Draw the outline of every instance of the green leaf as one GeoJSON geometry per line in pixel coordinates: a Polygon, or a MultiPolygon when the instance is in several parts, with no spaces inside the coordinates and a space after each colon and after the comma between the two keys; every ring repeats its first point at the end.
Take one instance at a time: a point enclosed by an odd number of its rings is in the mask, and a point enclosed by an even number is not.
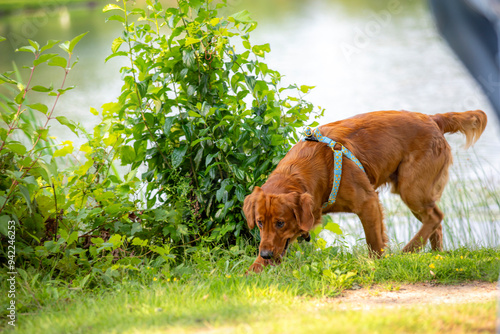
{"type": "Polygon", "coordinates": [[[189,232],[186,226],[182,224],[179,224],[177,228],[177,232],[182,235],[188,235],[189,233],[189,232]]]}
{"type": "Polygon", "coordinates": [[[10,78],[4,74],[0,73],[0,84],[3,82],[1,81],[6,82],[12,84],[16,84],[18,83],[14,80],[10,78]]]}
{"type": "Polygon", "coordinates": [[[50,49],[56,44],[60,42],[60,40],[48,40],[46,44],[46,45],[41,48],[40,52],[42,52],[46,50],[50,49]]]}
{"type": "Polygon", "coordinates": [[[212,153],[214,154],[210,154],[206,156],[205,163],[206,168],[218,154],[219,153],[212,153]]]}
{"type": "Polygon", "coordinates": [[[195,52],[193,51],[185,51],[183,54],[183,61],[185,65],[189,68],[193,68],[196,62],[195,57],[195,52]]]}
{"type": "Polygon", "coordinates": [[[315,86],[311,86],[301,85],[300,87],[300,91],[306,94],[309,93],[310,90],[314,88],[315,88],[315,86]]]}
{"type": "Polygon", "coordinates": [[[28,39],[29,44],[37,51],[39,51],[40,47],[38,43],[38,42],[28,39]]]}
{"type": "Polygon", "coordinates": [[[254,90],[256,82],[255,76],[251,76],[245,75],[245,81],[249,89],[252,91],[254,90]]]}
{"type": "Polygon", "coordinates": [[[122,145],[120,151],[120,157],[123,165],[128,164],[135,162],[136,156],[136,155],[135,151],[133,147],[126,145],[122,145]]]}
{"type": "Polygon", "coordinates": [[[280,134],[274,134],[272,135],[271,136],[271,145],[275,146],[280,145],[284,142],[284,139],[282,135],[280,134]]]}
{"type": "Polygon", "coordinates": [[[253,23],[256,21],[253,21],[250,17],[250,12],[247,10],[243,10],[229,17],[228,19],[230,22],[239,23],[253,23]]]}
{"type": "Polygon", "coordinates": [[[65,58],[60,56],[56,56],[56,57],[51,58],[49,62],[48,63],[49,66],[58,66],[64,68],[62,69],[66,69],[68,62],[65,58]]]}
{"type": "Polygon", "coordinates": [[[235,175],[237,178],[238,179],[243,181],[245,177],[245,175],[244,171],[236,167],[234,167],[234,171],[235,175]]]}
{"type": "Polygon", "coordinates": [[[195,164],[195,168],[198,169],[200,163],[203,155],[203,151],[204,151],[203,147],[200,147],[194,159],[195,164]]]}
{"type": "Polygon", "coordinates": [[[187,145],[184,145],[180,147],[174,149],[171,159],[173,167],[175,168],[179,167],[182,162],[185,155],[187,151],[188,147],[187,145]]]}
{"type": "Polygon", "coordinates": [[[128,56],[128,53],[125,51],[120,51],[116,52],[112,54],[107,57],[106,56],[105,62],[106,62],[111,59],[118,56],[128,56]]]}
{"type": "Polygon", "coordinates": [[[185,46],[189,46],[189,45],[197,43],[201,41],[200,39],[190,37],[186,37],[185,42],[185,46]]]}
{"type": "Polygon", "coordinates": [[[136,233],[142,231],[142,227],[140,223],[137,222],[132,224],[131,234],[132,236],[136,233]]]}
{"type": "Polygon", "coordinates": [[[47,106],[41,103],[34,103],[27,106],[33,109],[37,110],[43,113],[43,114],[47,114],[48,108],[47,106]]]}
{"type": "Polygon", "coordinates": [[[40,139],[45,140],[47,139],[47,137],[49,129],[39,129],[35,132],[35,136],[36,135],[40,137],[40,139]]]}
{"type": "Polygon", "coordinates": [[[66,241],[68,246],[74,243],[78,238],[78,232],[76,231],[72,232],[71,234],[66,241]]]}
{"type": "Polygon", "coordinates": [[[121,37],[117,37],[119,38],[115,38],[112,43],[111,49],[113,53],[116,53],[121,45],[124,41],[121,37]]]}
{"type": "Polygon", "coordinates": [[[216,191],[216,200],[220,202],[224,196],[228,191],[228,185],[230,184],[231,180],[229,179],[224,179],[221,184],[220,188],[216,191]]]}
{"type": "Polygon", "coordinates": [[[85,32],[77,36],[70,41],[69,47],[69,51],[70,53],[73,52],[74,47],[78,44],[78,42],[89,32],[85,32]]]}
{"type": "Polygon", "coordinates": [[[79,57],[77,57],[75,61],[73,63],[70,68],[72,69],[79,61],[79,57]]]}
{"type": "Polygon", "coordinates": [[[33,86],[31,89],[31,90],[39,92],[49,92],[53,90],[53,88],[52,83],[50,87],[46,87],[39,85],[33,86]]]}
{"type": "Polygon", "coordinates": [[[9,216],[5,215],[4,215],[0,217],[0,233],[4,235],[4,236],[8,236],[8,224],[11,219],[9,216]]]}
{"type": "Polygon", "coordinates": [[[165,120],[164,124],[163,129],[164,134],[168,135],[170,131],[172,126],[175,119],[175,117],[171,117],[166,117],[165,120]]]}
{"type": "Polygon", "coordinates": [[[90,278],[92,274],[93,273],[90,273],[88,274],[79,282],[78,287],[80,290],[84,289],[85,286],[90,278]]]}
{"type": "Polygon", "coordinates": [[[211,139],[211,137],[204,137],[197,139],[191,143],[191,146],[195,146],[197,144],[202,141],[205,141],[211,139]]]}
{"type": "Polygon", "coordinates": [[[37,164],[40,166],[39,171],[40,174],[44,180],[48,183],[50,183],[51,178],[53,174],[52,175],[51,168],[52,170],[51,166],[47,165],[42,159],[38,159],[37,164]]]}
{"type": "Polygon", "coordinates": [[[237,199],[241,202],[243,202],[245,198],[246,193],[245,190],[241,184],[238,184],[236,187],[236,193],[237,199]]]}
{"type": "Polygon", "coordinates": [[[5,37],[1,36],[0,37],[0,42],[7,40],[6,39],[5,37]]]}
{"type": "Polygon", "coordinates": [[[114,14],[116,15],[112,15],[104,20],[106,21],[104,22],[113,21],[118,21],[122,23],[125,23],[126,21],[124,17],[120,15],[114,14]]]}
{"type": "Polygon", "coordinates": [[[59,47],[68,53],[70,53],[69,48],[70,41],[66,41],[61,43],[60,42],[59,47]]]}
{"type": "Polygon", "coordinates": [[[113,10],[120,10],[124,12],[124,11],[125,10],[117,5],[113,4],[109,4],[107,5],[103,8],[103,12],[107,12],[113,10]]]}
{"type": "Polygon", "coordinates": [[[18,187],[22,196],[24,197],[28,208],[31,214],[32,211],[32,208],[30,196],[29,190],[24,186],[20,184],[18,184],[18,187]]]}
{"type": "Polygon", "coordinates": [[[64,116],[58,116],[57,115],[56,120],[58,120],[60,124],[67,126],[72,132],[78,135],[78,134],[76,131],[76,126],[73,122],[69,120],[64,116]]]}
{"type": "Polygon", "coordinates": [[[269,42],[265,44],[261,45],[256,45],[252,47],[252,49],[253,53],[260,57],[264,57],[266,52],[268,53],[271,51],[269,42]]]}
{"type": "Polygon", "coordinates": [[[139,95],[141,98],[145,96],[147,92],[149,82],[149,78],[146,78],[145,80],[136,83],[139,94],[139,95]]]}
{"type": "Polygon", "coordinates": [[[52,58],[58,55],[56,54],[42,54],[44,55],[40,55],[37,59],[33,61],[34,66],[36,66],[45,62],[46,62],[52,58]]]}
{"type": "MultiPolygon", "coordinates": [[[[145,10],[144,10],[140,8],[134,8],[130,13],[130,15],[140,15],[141,17],[145,17],[146,15],[146,14],[145,10]]],[[[161,12],[161,9],[160,10],[161,12]]]]}
{"type": "Polygon", "coordinates": [[[26,52],[30,52],[34,54],[36,53],[36,49],[32,46],[25,46],[21,47],[15,50],[17,51],[15,52],[19,51],[26,52]]]}
{"type": "Polygon", "coordinates": [[[326,229],[338,235],[342,235],[342,230],[340,228],[339,224],[332,222],[330,222],[325,225],[324,229],[326,229]]]}
{"type": "Polygon", "coordinates": [[[214,18],[210,20],[210,25],[215,26],[222,20],[219,18],[214,18]]]}
{"type": "Polygon", "coordinates": [[[110,103],[106,103],[101,106],[103,115],[107,116],[110,115],[118,114],[121,108],[121,105],[118,103],[112,102],[108,102],[110,103]]]}
{"type": "Polygon", "coordinates": [[[53,154],[53,158],[65,156],[72,153],[74,148],[71,141],[63,141],[64,147],[55,151],[53,154]]]}
{"type": "Polygon", "coordinates": [[[143,246],[147,246],[148,242],[148,240],[143,240],[137,237],[133,237],[135,238],[133,239],[131,245],[145,247],[143,246]]]}
{"type": "Polygon", "coordinates": [[[66,91],[71,90],[75,88],[75,86],[70,86],[68,87],[67,87],[63,89],[57,89],[57,92],[61,95],[65,93],[66,91]]]}
{"type": "Polygon", "coordinates": [[[189,110],[188,113],[189,116],[199,118],[203,118],[201,117],[203,116],[198,113],[192,110],[189,110]]]}
{"type": "Polygon", "coordinates": [[[26,152],[26,147],[20,143],[10,143],[5,146],[6,147],[11,151],[19,155],[24,155],[26,152]]]}

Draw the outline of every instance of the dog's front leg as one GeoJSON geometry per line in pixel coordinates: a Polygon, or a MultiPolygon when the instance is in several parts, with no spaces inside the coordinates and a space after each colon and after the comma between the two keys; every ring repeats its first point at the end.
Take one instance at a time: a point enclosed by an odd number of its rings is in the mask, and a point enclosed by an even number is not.
{"type": "Polygon", "coordinates": [[[267,261],[259,255],[252,265],[249,268],[246,273],[247,274],[250,272],[260,273],[263,269],[265,266],[269,265],[269,261],[267,261]]]}
{"type": "Polygon", "coordinates": [[[357,213],[362,223],[365,233],[366,240],[370,251],[370,255],[374,255],[379,258],[384,252],[388,239],[385,230],[383,219],[383,211],[377,193],[373,191],[371,191],[364,196],[364,202],[359,206],[361,209],[357,213]]]}

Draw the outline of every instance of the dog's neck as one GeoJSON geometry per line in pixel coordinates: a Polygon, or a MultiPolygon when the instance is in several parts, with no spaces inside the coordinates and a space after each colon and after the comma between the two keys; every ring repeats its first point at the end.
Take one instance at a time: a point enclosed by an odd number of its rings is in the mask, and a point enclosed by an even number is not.
{"type": "Polygon", "coordinates": [[[332,188],[333,176],[333,155],[331,149],[325,145],[314,143],[312,145],[302,142],[294,146],[271,174],[266,182],[262,187],[265,192],[277,194],[296,192],[300,194],[307,193],[312,195],[319,208],[327,200],[332,188]],[[312,146],[305,150],[304,145],[312,146]]]}
{"type": "Polygon", "coordinates": [[[301,179],[297,177],[294,177],[294,174],[285,174],[274,172],[268,179],[262,188],[266,193],[279,194],[285,194],[293,192],[296,192],[300,194],[308,192],[306,185],[301,182],[301,179]]]}

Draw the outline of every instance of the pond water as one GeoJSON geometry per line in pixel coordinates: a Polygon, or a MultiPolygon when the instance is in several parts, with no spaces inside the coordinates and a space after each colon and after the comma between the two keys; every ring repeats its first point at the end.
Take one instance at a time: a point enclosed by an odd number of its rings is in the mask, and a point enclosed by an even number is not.
{"type": "MultiPolygon", "coordinates": [[[[229,0],[230,10],[248,9],[259,25],[253,34],[253,43],[271,43],[271,52],[266,59],[269,66],[286,75],[284,84],[293,83],[317,86],[306,98],[327,110],[319,123],[326,123],[368,111],[394,109],[403,109],[431,114],[474,109],[483,109],[489,117],[487,129],[474,147],[465,152],[461,147],[465,142],[462,135],[447,135],[455,157],[455,163],[451,170],[450,182],[443,196],[441,207],[447,216],[445,222],[445,246],[500,245],[500,127],[490,105],[476,84],[437,34],[432,18],[424,1],[371,0],[337,1],[259,0],[255,1],[229,0]]],[[[89,113],[90,106],[98,109],[104,103],[113,101],[120,92],[121,83],[117,58],[105,64],[104,60],[109,53],[112,40],[122,32],[117,22],[104,23],[103,4],[91,6],[46,8],[29,13],[23,12],[0,17],[0,35],[7,37],[7,41],[0,43],[0,73],[11,69],[13,60],[19,66],[30,62],[29,54],[13,52],[28,38],[44,43],[49,39],[67,40],[86,31],[90,31],[74,50],[81,60],[69,77],[69,85],[76,85],[77,89],[66,94],[58,105],[57,113],[77,121],[90,130],[99,120],[89,113]]],[[[382,191],[381,195],[387,218],[388,232],[391,239],[404,244],[421,226],[397,197],[382,191]]],[[[349,243],[363,236],[360,221],[353,215],[335,215],[334,220],[340,223],[349,243]]],[[[77,143],[82,142],[60,127],[54,125],[52,134],[63,140],[72,139],[77,143]]],[[[54,73],[40,69],[40,81],[59,83],[62,76],[53,77],[54,73]]]]}

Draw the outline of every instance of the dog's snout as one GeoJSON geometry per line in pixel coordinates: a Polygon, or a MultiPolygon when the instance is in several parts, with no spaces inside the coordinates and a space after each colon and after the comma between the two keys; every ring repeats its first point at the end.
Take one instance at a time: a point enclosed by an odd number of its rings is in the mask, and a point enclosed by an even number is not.
{"type": "Polygon", "coordinates": [[[273,252],[268,250],[261,250],[260,253],[261,257],[265,259],[271,259],[273,256],[273,252]]]}

